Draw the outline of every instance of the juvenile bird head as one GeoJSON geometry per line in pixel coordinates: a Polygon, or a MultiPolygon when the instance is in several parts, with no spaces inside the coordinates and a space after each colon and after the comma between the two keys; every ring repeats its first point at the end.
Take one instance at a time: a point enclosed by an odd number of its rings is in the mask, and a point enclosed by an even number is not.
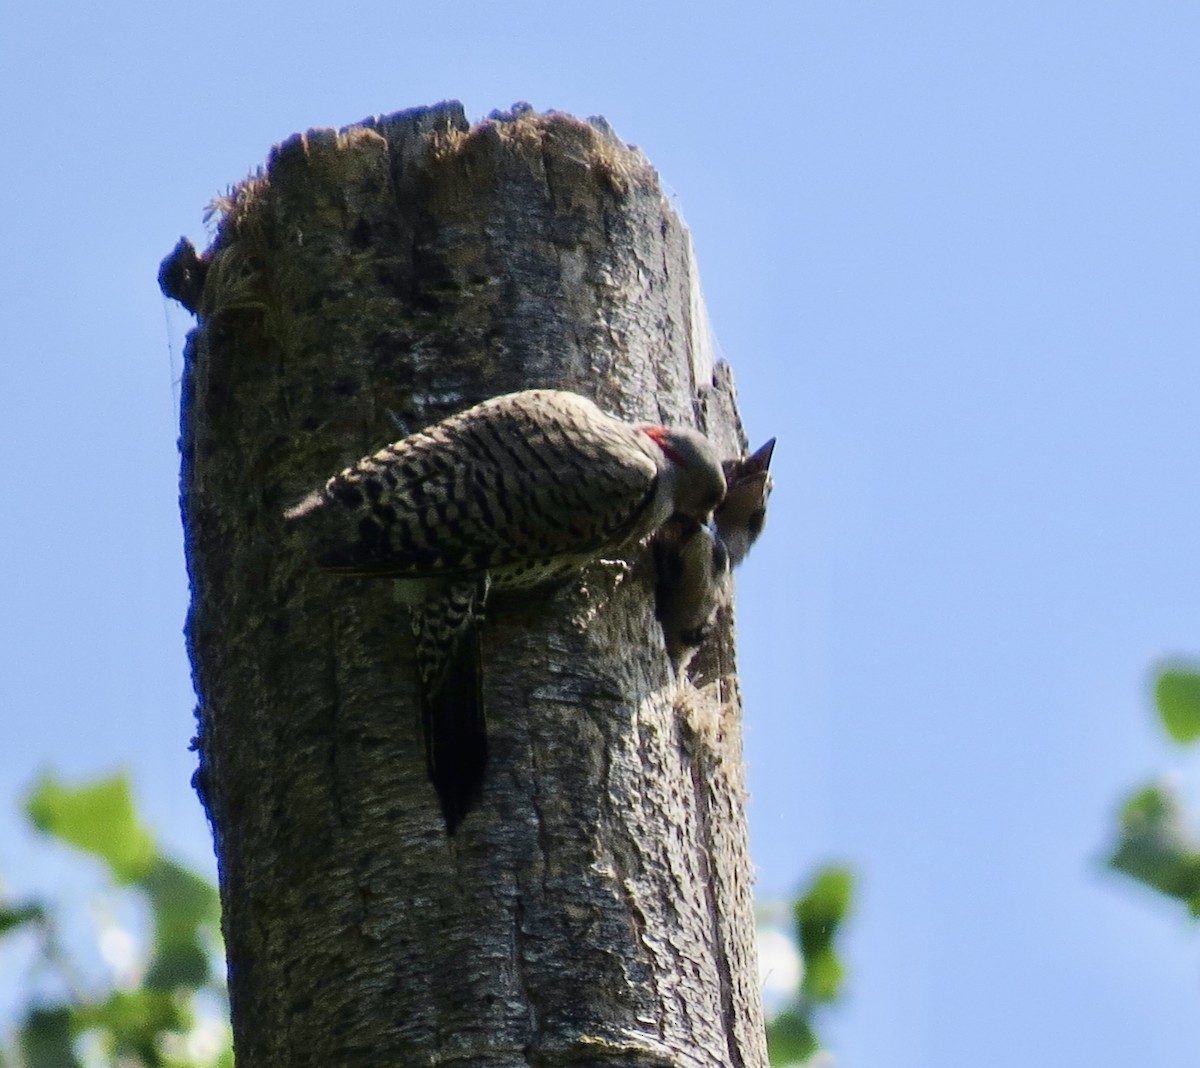
{"type": "Polygon", "coordinates": [[[767,500],[773,487],[769,466],[775,442],[774,437],[750,456],[724,461],[723,468],[728,487],[724,499],[714,513],[714,522],[718,536],[727,548],[732,566],[737,566],[746,556],[765,525],[767,500]]]}
{"type": "Polygon", "coordinates": [[[725,496],[726,482],[719,455],[705,436],[692,429],[679,427],[649,426],[641,430],[659,446],[668,462],[664,469],[668,476],[674,512],[706,522],[725,496]]]}

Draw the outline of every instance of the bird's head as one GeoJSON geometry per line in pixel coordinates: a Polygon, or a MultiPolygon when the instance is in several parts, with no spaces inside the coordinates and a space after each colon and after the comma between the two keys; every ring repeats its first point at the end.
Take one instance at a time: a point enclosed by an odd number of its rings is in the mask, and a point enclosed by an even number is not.
{"type": "Polygon", "coordinates": [[[754,453],[748,456],[723,462],[723,471],[728,484],[724,499],[714,513],[714,521],[718,535],[728,548],[731,563],[735,566],[743,560],[764,527],[767,503],[773,484],[769,466],[775,442],[774,437],[754,453]]]}
{"type": "Polygon", "coordinates": [[[705,522],[725,497],[726,484],[721,462],[715,449],[705,436],[691,428],[652,426],[643,428],[644,432],[658,445],[669,463],[668,470],[672,471],[673,505],[674,512],[705,522]]]}

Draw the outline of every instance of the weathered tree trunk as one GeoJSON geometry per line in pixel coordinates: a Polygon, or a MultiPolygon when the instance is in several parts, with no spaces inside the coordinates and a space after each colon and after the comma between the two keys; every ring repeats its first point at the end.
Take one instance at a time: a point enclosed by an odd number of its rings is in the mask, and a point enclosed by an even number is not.
{"type": "Polygon", "coordinates": [[[448,840],[423,765],[409,624],[386,583],[319,574],[281,512],[330,473],[393,439],[494,394],[542,385],[575,389],[627,419],[699,425],[732,456],[744,446],[728,369],[714,365],[688,234],[665,201],[652,168],[601,122],[519,110],[470,128],[454,103],[291,138],[225,200],[217,239],[201,258],[184,241],[163,264],[162,287],[199,314],[187,347],[182,434],[182,504],[193,596],[187,631],[199,701],[199,787],[216,835],[238,1068],[371,1065],[765,1065],[766,1057],[756,968],[743,795],[739,698],[727,624],[698,659],[706,679],[674,679],[654,616],[652,562],[643,554],[628,570],[600,563],[563,591],[493,603],[481,637],[491,758],[480,806],[448,840]]]}

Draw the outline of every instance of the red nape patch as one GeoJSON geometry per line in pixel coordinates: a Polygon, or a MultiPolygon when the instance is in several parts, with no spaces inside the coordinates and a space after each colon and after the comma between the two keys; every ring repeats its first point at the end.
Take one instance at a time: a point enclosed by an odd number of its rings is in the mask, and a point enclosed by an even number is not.
{"type": "Polygon", "coordinates": [[[661,426],[648,426],[641,428],[644,433],[652,439],[673,462],[680,463],[682,459],[677,452],[670,447],[665,439],[668,428],[661,426]]]}

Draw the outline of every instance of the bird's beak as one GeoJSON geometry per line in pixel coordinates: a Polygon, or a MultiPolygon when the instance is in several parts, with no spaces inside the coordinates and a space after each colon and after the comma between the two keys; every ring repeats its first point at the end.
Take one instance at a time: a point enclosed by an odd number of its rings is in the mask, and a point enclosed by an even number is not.
{"type": "Polygon", "coordinates": [[[740,473],[744,476],[759,473],[764,473],[768,471],[776,440],[774,436],[752,454],[744,459],[741,463],[740,473]]]}

